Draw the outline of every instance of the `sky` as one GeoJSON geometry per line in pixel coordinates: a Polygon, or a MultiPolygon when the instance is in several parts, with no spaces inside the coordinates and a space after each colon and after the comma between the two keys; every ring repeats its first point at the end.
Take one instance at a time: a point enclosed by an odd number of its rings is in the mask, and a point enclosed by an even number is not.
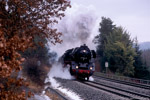
{"type": "MultiPolygon", "coordinates": [[[[127,30],[131,36],[132,39],[136,37],[137,37],[139,42],[145,42],[150,41],[150,21],[150,0],[71,0],[71,5],[75,5],[89,7],[95,10],[92,10],[95,12],[98,18],[99,19],[101,19],[102,16],[107,17],[109,17],[117,26],[121,26],[127,30]]],[[[99,22],[97,23],[100,23],[101,20],[98,20],[99,22]]],[[[74,7],[70,8],[73,9],[73,8],[74,7]]]]}

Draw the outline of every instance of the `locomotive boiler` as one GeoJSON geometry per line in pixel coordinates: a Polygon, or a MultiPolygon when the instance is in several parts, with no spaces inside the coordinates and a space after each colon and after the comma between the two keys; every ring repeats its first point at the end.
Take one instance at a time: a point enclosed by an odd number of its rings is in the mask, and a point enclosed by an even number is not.
{"type": "Polygon", "coordinates": [[[64,67],[69,67],[70,73],[72,75],[76,76],[77,78],[81,78],[85,79],[86,78],[88,80],[90,76],[94,73],[95,69],[95,66],[94,61],[95,63],[96,54],[94,50],[90,50],[85,44],[83,45],[82,45],[79,47],[78,47],[71,49],[67,50],[62,57],[62,62],[64,65],[64,67]]]}

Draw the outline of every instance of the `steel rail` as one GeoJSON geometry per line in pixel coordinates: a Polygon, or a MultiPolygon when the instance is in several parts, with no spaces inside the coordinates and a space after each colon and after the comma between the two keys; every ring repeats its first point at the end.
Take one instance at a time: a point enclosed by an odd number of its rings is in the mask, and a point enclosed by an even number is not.
{"type": "Polygon", "coordinates": [[[135,83],[123,81],[115,79],[112,79],[100,76],[94,75],[93,76],[93,77],[104,80],[118,83],[127,85],[137,87],[139,88],[150,89],[150,86],[142,84],[135,83]]]}
{"type": "MultiPolygon", "coordinates": [[[[131,99],[135,99],[138,100],[138,98],[136,98],[132,96],[127,95],[129,92],[131,95],[134,95],[146,98],[150,99],[150,96],[144,95],[134,92],[122,89],[107,85],[99,83],[98,83],[91,81],[87,81],[85,82],[81,82],[84,84],[88,85],[92,87],[94,87],[98,89],[102,90],[115,94],[119,96],[124,97],[131,99]],[[123,94],[119,92],[113,91],[114,90],[110,90],[112,89],[116,89],[115,90],[127,93],[127,94],[123,94]],[[112,88],[111,89],[105,89],[107,88],[108,88],[112,88]],[[104,87],[100,87],[99,86],[103,86],[104,87]],[[105,87],[107,87],[105,88],[102,88],[105,87]],[[92,84],[91,85],[91,83],[92,83],[92,84]],[[97,86],[97,85],[98,85],[98,86],[97,86]]],[[[141,99],[139,99],[139,100],[140,100],[141,99]]]]}
{"type": "Polygon", "coordinates": [[[57,90],[49,87],[45,90],[49,90],[53,92],[57,95],[63,100],[68,100],[70,99],[57,90]]]}
{"type": "Polygon", "coordinates": [[[130,82],[134,83],[141,84],[145,85],[150,86],[150,80],[139,79],[137,78],[133,78],[122,76],[120,76],[109,74],[97,72],[95,72],[94,75],[100,76],[112,79],[114,79],[122,81],[130,82]]]}
{"type": "Polygon", "coordinates": [[[141,94],[137,92],[135,92],[128,90],[123,89],[116,87],[115,87],[108,85],[104,84],[91,81],[90,82],[95,84],[100,85],[111,88],[113,88],[113,89],[125,92],[136,95],[143,97],[148,98],[150,99],[150,95],[141,94]]]}

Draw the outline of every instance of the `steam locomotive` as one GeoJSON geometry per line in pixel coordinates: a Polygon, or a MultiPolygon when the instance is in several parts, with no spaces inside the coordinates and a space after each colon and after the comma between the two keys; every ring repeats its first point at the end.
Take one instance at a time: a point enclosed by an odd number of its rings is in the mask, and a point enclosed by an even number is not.
{"type": "Polygon", "coordinates": [[[95,70],[95,66],[94,62],[96,57],[96,54],[94,50],[90,50],[85,44],[83,45],[82,45],[79,47],[78,47],[71,49],[67,50],[62,57],[62,62],[64,65],[64,67],[69,67],[70,73],[72,75],[77,76],[75,77],[85,79],[89,80],[89,77],[93,74],[95,70]]]}

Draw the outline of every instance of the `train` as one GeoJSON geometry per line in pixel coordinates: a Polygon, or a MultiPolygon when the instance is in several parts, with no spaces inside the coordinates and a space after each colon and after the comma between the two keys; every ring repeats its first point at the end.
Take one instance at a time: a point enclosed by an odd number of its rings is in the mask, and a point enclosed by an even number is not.
{"type": "Polygon", "coordinates": [[[79,47],[73,48],[66,51],[65,52],[61,58],[63,60],[61,60],[63,64],[64,67],[70,67],[68,68],[69,70],[71,75],[77,77],[75,78],[80,78],[85,80],[89,80],[89,77],[92,76],[95,70],[95,64],[96,52],[94,50],[90,50],[86,44],[84,44],[79,47]]]}

